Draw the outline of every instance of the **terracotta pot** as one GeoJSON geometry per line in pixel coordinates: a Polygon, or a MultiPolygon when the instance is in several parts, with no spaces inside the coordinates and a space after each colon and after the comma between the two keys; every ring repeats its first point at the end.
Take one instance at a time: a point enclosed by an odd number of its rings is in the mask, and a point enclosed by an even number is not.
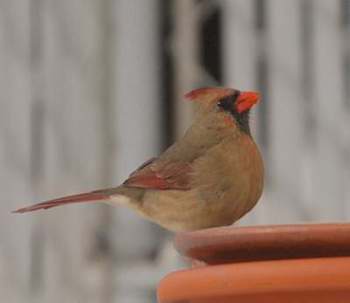
{"type": "Polygon", "coordinates": [[[297,225],[246,227],[225,227],[178,234],[175,241],[177,250],[184,255],[194,260],[195,268],[171,273],[161,281],[158,290],[159,303],[206,303],[213,302],[220,303],[237,302],[241,303],[250,302],[262,303],[267,302],[350,302],[350,224],[319,224],[315,225],[297,225]]]}

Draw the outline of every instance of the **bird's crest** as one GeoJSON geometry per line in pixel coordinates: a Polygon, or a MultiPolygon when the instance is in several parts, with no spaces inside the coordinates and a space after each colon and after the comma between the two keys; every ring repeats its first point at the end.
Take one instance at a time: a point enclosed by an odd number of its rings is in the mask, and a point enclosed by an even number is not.
{"type": "Polygon", "coordinates": [[[191,101],[208,101],[208,100],[212,101],[216,101],[227,96],[234,94],[234,90],[230,88],[212,87],[206,87],[202,88],[199,88],[191,91],[184,95],[185,98],[191,101]]]}

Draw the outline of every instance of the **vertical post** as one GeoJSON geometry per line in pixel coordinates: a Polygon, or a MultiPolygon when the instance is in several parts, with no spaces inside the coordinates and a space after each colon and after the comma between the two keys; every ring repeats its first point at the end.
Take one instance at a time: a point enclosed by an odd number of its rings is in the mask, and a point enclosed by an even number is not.
{"type": "Polygon", "coordinates": [[[173,1],[174,9],[174,33],[172,43],[173,51],[175,94],[175,119],[176,123],[175,132],[175,137],[180,137],[188,127],[190,123],[192,115],[192,109],[190,105],[183,102],[183,95],[188,91],[195,88],[199,73],[199,53],[198,46],[199,42],[198,37],[199,16],[195,1],[189,0],[178,0],[173,1]]]}
{"type": "Polygon", "coordinates": [[[23,302],[28,299],[26,295],[30,290],[30,265],[31,233],[33,218],[10,215],[9,211],[19,206],[21,202],[31,200],[33,196],[30,179],[31,171],[30,159],[31,147],[31,116],[33,103],[31,85],[31,73],[34,72],[31,58],[32,48],[30,44],[31,28],[30,11],[31,1],[17,1],[1,2],[0,17],[0,104],[1,108],[0,115],[0,165],[1,169],[0,180],[1,185],[0,226],[1,230],[0,237],[1,246],[0,257],[0,291],[3,301],[23,302]]]}
{"type": "Polygon", "coordinates": [[[122,0],[116,3],[116,17],[115,36],[117,36],[115,65],[116,69],[115,98],[115,118],[118,158],[115,165],[118,170],[117,180],[121,181],[144,160],[155,155],[159,152],[160,140],[159,97],[158,60],[158,24],[156,0],[151,0],[146,2],[122,0]]]}
{"type": "MultiPolygon", "coordinates": [[[[139,1],[121,0],[115,3],[115,25],[114,29],[115,41],[115,59],[113,63],[115,72],[115,78],[113,94],[115,102],[113,111],[116,146],[116,152],[113,165],[115,173],[113,177],[115,184],[122,182],[130,173],[145,161],[159,154],[162,140],[161,130],[159,72],[160,72],[159,59],[160,55],[159,44],[160,31],[159,27],[158,0],[139,1]]],[[[150,253],[159,239],[158,234],[154,232],[155,226],[141,219],[128,209],[118,208],[116,212],[116,218],[113,226],[114,242],[117,255],[130,262],[144,258],[146,254],[150,253]]],[[[145,292],[141,291],[130,292],[128,289],[117,293],[117,298],[122,302],[140,300],[145,300],[145,292]]],[[[119,271],[121,278],[124,274],[119,271]]]]}
{"type": "Polygon", "coordinates": [[[226,85],[244,90],[247,89],[256,89],[256,72],[257,40],[255,28],[255,21],[254,6],[255,2],[252,1],[240,0],[233,1],[227,0],[223,2],[223,22],[224,20],[223,33],[224,38],[223,41],[223,55],[225,83],[226,85]]]}
{"type": "Polygon", "coordinates": [[[305,152],[303,139],[304,125],[303,106],[305,102],[302,93],[302,64],[301,26],[301,18],[300,1],[288,1],[268,0],[267,5],[267,45],[269,77],[269,124],[270,144],[269,148],[270,158],[269,167],[272,184],[272,191],[278,194],[274,197],[274,211],[278,212],[280,222],[285,222],[309,218],[309,214],[305,207],[302,193],[304,185],[303,180],[303,169],[305,152]],[[284,200],[281,206],[280,200],[284,200]]]}
{"type": "Polygon", "coordinates": [[[342,173],[345,165],[344,156],[341,143],[345,92],[342,80],[343,73],[342,50],[342,34],[340,30],[340,18],[341,14],[339,2],[321,0],[319,1],[313,1],[314,11],[314,66],[313,75],[314,73],[315,100],[317,100],[317,105],[314,109],[317,118],[316,133],[316,152],[313,156],[315,160],[314,165],[314,174],[313,178],[315,210],[319,219],[325,218],[326,220],[345,218],[345,205],[339,205],[340,201],[345,201],[345,188],[348,187],[348,181],[342,173]]]}
{"type": "MultiPolygon", "coordinates": [[[[30,180],[34,198],[37,199],[39,193],[43,188],[45,158],[45,147],[44,136],[46,109],[43,92],[43,57],[44,53],[43,40],[43,19],[44,3],[40,0],[35,0],[30,2],[30,44],[31,90],[31,137],[30,135],[31,145],[30,159],[31,169],[30,180]]],[[[35,294],[39,291],[42,286],[44,271],[43,265],[44,247],[44,240],[43,221],[38,217],[34,222],[31,237],[30,266],[31,268],[29,281],[31,291],[35,294]]]]}

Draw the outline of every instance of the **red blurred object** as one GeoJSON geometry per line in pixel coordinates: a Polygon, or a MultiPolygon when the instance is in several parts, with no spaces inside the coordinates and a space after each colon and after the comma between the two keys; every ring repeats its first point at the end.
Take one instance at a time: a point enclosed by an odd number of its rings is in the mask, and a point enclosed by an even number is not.
{"type": "Polygon", "coordinates": [[[172,273],[165,277],[160,283],[158,290],[159,303],[220,303],[237,302],[241,303],[288,302],[328,302],[350,302],[350,224],[311,224],[309,225],[294,225],[247,227],[225,227],[178,234],[175,241],[178,251],[193,260],[194,268],[172,273]]]}

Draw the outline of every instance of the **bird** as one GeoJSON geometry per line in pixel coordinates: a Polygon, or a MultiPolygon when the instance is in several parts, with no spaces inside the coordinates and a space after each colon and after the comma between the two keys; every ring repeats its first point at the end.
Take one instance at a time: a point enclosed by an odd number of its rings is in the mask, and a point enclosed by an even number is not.
{"type": "Polygon", "coordinates": [[[191,91],[183,97],[198,104],[192,123],[181,139],[169,147],[159,156],[148,160],[133,172],[129,176],[122,184],[116,187],[97,190],[42,202],[15,210],[14,213],[24,213],[73,203],[104,202],[113,205],[124,205],[134,210],[142,216],[173,232],[191,231],[215,227],[231,225],[243,216],[255,206],[262,194],[264,183],[264,167],[262,157],[257,145],[254,141],[250,130],[249,119],[250,110],[260,99],[260,93],[251,91],[240,91],[236,89],[223,87],[203,87],[191,91]]]}

